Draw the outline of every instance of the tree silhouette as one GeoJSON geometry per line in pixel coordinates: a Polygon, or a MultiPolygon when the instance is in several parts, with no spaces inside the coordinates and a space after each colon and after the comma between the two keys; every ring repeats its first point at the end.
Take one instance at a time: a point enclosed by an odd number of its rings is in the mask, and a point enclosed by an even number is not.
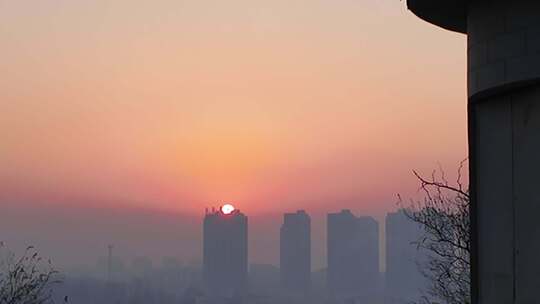
{"type": "Polygon", "coordinates": [[[471,236],[470,231],[470,202],[469,189],[462,184],[462,172],[466,159],[460,163],[455,184],[449,183],[442,168],[433,172],[430,178],[426,178],[413,170],[414,174],[421,184],[420,189],[425,194],[422,200],[411,202],[411,206],[406,212],[407,217],[420,225],[423,231],[421,239],[413,243],[424,253],[425,260],[419,264],[420,271],[428,279],[429,284],[425,294],[419,303],[471,304],[470,291],[471,286],[470,267],[471,236]]]}
{"type": "Polygon", "coordinates": [[[53,268],[50,260],[44,260],[33,246],[27,247],[22,256],[18,257],[6,247],[4,243],[0,241],[0,304],[43,304],[52,302],[52,285],[60,282],[58,276],[58,272],[53,268]]]}

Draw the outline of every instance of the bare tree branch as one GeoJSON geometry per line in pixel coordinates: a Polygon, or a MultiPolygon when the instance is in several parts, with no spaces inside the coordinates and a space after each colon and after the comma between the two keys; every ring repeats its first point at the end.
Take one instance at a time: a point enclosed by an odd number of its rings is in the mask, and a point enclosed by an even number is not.
{"type": "MultiPolygon", "coordinates": [[[[470,198],[468,188],[464,188],[462,181],[462,172],[467,160],[460,162],[457,174],[456,185],[450,185],[444,172],[439,164],[439,172],[433,171],[429,180],[416,171],[412,172],[420,182],[420,189],[424,194],[423,200],[417,201],[411,201],[409,208],[405,212],[408,218],[420,225],[423,230],[423,236],[415,243],[418,249],[424,253],[427,258],[425,262],[419,266],[421,273],[429,280],[430,284],[426,293],[418,303],[426,303],[440,302],[448,304],[470,304],[470,220],[469,206],[470,198]],[[438,173],[441,178],[436,178],[438,173]]],[[[402,196],[398,196],[400,203],[402,196]]]]}
{"type": "Polygon", "coordinates": [[[0,258],[0,304],[41,304],[52,303],[52,285],[60,282],[58,278],[58,272],[54,269],[49,259],[46,263],[39,255],[35,248],[31,246],[27,247],[23,255],[17,258],[14,253],[7,249],[4,243],[0,241],[0,252],[4,254],[0,258]]]}

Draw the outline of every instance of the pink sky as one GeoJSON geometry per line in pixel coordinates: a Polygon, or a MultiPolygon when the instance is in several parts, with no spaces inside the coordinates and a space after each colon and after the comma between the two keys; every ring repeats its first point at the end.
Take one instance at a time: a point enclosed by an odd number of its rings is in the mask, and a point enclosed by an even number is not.
{"type": "Polygon", "coordinates": [[[466,155],[466,37],[440,30],[419,20],[406,10],[403,0],[278,0],[258,1],[248,0],[30,1],[0,1],[0,106],[0,204],[28,208],[88,208],[135,208],[201,215],[206,206],[232,201],[250,215],[275,214],[300,208],[322,213],[349,207],[359,214],[381,215],[395,208],[395,194],[414,195],[417,185],[411,173],[412,168],[428,173],[440,163],[451,172],[466,155]]]}

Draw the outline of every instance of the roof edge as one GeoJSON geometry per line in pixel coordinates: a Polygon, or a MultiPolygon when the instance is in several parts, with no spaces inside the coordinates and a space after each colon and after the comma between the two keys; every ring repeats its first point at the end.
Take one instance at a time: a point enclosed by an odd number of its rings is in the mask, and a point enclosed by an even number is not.
{"type": "Polygon", "coordinates": [[[407,6],[410,11],[420,18],[432,24],[448,30],[460,33],[467,33],[467,12],[468,0],[407,0],[407,6]]]}

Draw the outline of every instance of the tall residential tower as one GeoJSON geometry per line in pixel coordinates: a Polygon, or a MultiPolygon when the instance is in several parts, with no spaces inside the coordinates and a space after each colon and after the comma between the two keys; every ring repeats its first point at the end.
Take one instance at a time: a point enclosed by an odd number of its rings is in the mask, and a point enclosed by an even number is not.
{"type": "Polygon", "coordinates": [[[339,213],[334,213],[328,214],[327,221],[327,256],[328,260],[327,283],[329,291],[334,295],[338,297],[359,297],[368,298],[372,296],[376,293],[378,288],[379,268],[379,239],[378,224],[376,220],[371,217],[357,217],[348,210],[343,210],[339,213]]]}
{"type": "Polygon", "coordinates": [[[280,262],[281,284],[283,289],[290,292],[305,293],[310,290],[311,280],[311,237],[310,233],[311,227],[311,221],[309,215],[302,210],[295,213],[288,213],[284,214],[284,220],[280,230],[280,262]]]}
{"type": "Polygon", "coordinates": [[[421,256],[421,252],[414,243],[420,240],[422,233],[421,226],[408,218],[404,209],[393,213],[386,214],[386,259],[385,292],[387,299],[385,303],[409,303],[422,297],[421,290],[425,290],[427,283],[420,270],[418,265],[424,263],[425,259],[421,256]]]}
{"type": "Polygon", "coordinates": [[[235,297],[246,293],[247,286],[248,264],[248,220],[246,216],[232,206],[227,204],[216,210],[207,211],[204,220],[203,235],[203,274],[207,294],[212,297],[235,297]]]}

